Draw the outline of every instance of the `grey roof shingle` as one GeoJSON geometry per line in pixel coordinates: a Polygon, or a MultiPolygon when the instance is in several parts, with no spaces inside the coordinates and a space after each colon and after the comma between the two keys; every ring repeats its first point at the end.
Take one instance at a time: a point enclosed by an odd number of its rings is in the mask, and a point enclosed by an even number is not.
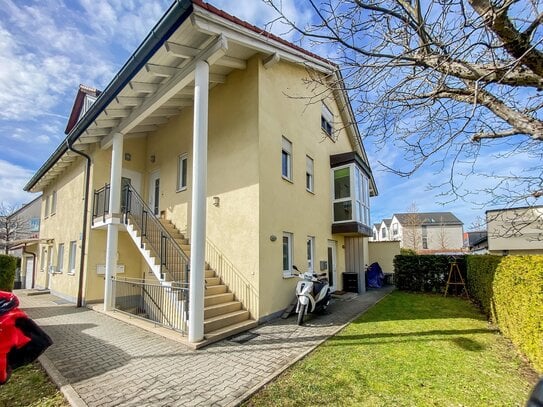
{"type": "Polygon", "coordinates": [[[392,216],[397,218],[400,224],[404,225],[416,216],[418,220],[417,223],[421,225],[464,225],[455,215],[450,212],[428,212],[426,213],[397,213],[392,216]]]}

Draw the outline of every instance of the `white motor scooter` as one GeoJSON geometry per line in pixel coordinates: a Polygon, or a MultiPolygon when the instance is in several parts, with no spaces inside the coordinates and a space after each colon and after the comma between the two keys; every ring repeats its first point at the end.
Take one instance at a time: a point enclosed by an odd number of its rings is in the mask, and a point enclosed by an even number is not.
{"type": "Polygon", "coordinates": [[[331,293],[328,281],[324,274],[318,275],[309,271],[300,274],[296,266],[292,267],[298,272],[297,276],[302,280],[297,283],[296,289],[296,293],[298,300],[296,308],[296,311],[298,315],[297,321],[299,326],[303,324],[304,317],[308,312],[315,313],[324,312],[327,308],[331,299],[331,293]]]}

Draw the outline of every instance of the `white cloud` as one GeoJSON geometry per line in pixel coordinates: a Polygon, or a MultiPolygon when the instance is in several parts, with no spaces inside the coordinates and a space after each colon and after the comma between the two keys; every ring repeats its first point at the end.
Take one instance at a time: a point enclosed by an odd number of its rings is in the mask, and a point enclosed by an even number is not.
{"type": "Polygon", "coordinates": [[[16,165],[4,160],[0,159],[0,202],[9,204],[10,205],[17,205],[27,203],[36,197],[36,194],[31,194],[23,191],[23,187],[33,174],[33,172],[20,166],[16,165]]]}

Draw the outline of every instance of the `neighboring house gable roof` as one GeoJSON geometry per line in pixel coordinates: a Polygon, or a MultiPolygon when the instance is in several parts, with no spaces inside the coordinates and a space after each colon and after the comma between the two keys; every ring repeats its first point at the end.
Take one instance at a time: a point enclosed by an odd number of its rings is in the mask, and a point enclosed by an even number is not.
{"type": "Polygon", "coordinates": [[[388,229],[389,228],[390,228],[391,223],[392,219],[383,219],[383,221],[382,221],[388,229]]]}
{"type": "MultiPolygon", "coordinates": [[[[138,123],[142,121],[133,118],[145,117],[138,114],[141,108],[155,109],[154,104],[134,106],[130,105],[123,106],[132,112],[126,120],[121,120],[122,125],[105,125],[100,122],[113,122],[103,116],[106,109],[114,102],[122,105],[120,97],[125,95],[125,90],[130,88],[130,83],[137,76],[139,81],[146,79],[146,75],[150,75],[150,64],[164,64],[168,41],[201,51],[196,41],[204,36],[212,37],[220,44],[227,42],[220,33],[224,30],[235,36],[236,47],[241,46],[263,55],[278,56],[286,61],[302,64],[311,69],[336,76],[333,80],[342,83],[341,73],[336,64],[237,18],[200,0],[176,0],[170,7],[117,74],[84,115],[77,121],[77,96],[67,128],[68,135],[44,164],[24,187],[26,191],[42,191],[61,172],[65,165],[58,165],[60,171],[48,173],[55,168],[58,162],[64,160],[71,162],[74,158],[68,159],[69,147],[76,143],[86,143],[101,142],[103,147],[108,145],[103,141],[115,131],[121,132],[130,131],[138,132],[138,123]],[[184,36],[184,32],[189,32],[188,36],[184,36]]],[[[340,110],[347,134],[354,148],[359,151],[363,159],[368,162],[367,157],[346,90],[338,90],[333,93],[339,104],[347,107],[340,110]]],[[[376,195],[377,189],[372,174],[370,178],[371,191],[376,195]]],[[[179,69],[178,64],[164,67],[179,69]]],[[[152,95],[147,95],[144,101],[148,102],[152,95]]]]}
{"type": "Polygon", "coordinates": [[[464,225],[455,215],[450,212],[428,212],[426,213],[398,213],[393,215],[403,227],[404,225],[412,223],[412,221],[416,216],[417,222],[420,226],[438,225],[452,226],[455,225],[464,225]]]}

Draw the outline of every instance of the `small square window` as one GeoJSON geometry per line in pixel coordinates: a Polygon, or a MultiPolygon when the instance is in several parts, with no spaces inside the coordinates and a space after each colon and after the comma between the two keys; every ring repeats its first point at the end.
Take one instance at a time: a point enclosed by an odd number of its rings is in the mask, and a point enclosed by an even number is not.
{"type": "Polygon", "coordinates": [[[282,139],[282,176],[286,179],[292,181],[292,143],[284,137],[282,139]]]}
{"type": "Polygon", "coordinates": [[[306,156],[306,187],[307,191],[312,192],[314,192],[314,162],[312,158],[308,156],[306,156]]]}
{"type": "Polygon", "coordinates": [[[188,158],[187,154],[184,154],[179,156],[178,161],[178,170],[177,187],[177,191],[181,191],[186,189],[187,187],[187,176],[188,162],[188,158]]]}

